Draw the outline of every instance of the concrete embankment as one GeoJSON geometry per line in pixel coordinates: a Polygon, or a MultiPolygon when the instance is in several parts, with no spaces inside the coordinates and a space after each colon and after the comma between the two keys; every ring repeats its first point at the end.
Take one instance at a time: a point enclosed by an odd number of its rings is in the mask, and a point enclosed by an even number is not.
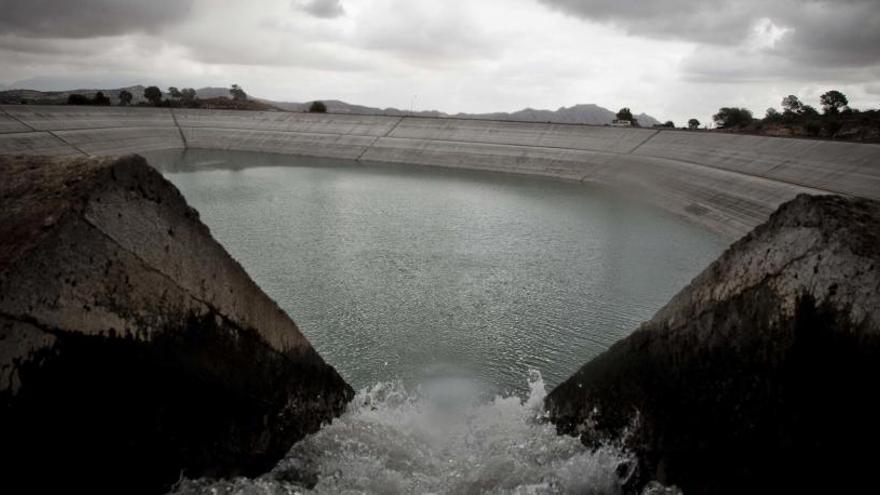
{"type": "Polygon", "coordinates": [[[732,246],[648,322],[590,362],[549,394],[545,402],[551,418],[561,432],[580,436],[585,445],[598,446],[607,441],[620,441],[637,456],[638,466],[629,476],[629,491],[637,494],[650,479],[681,487],[686,494],[791,493],[857,493],[873,491],[876,481],[873,457],[863,454],[874,450],[880,439],[880,407],[873,392],[880,369],[880,201],[803,195],[783,205],[769,220],[732,246]]]}
{"type": "Polygon", "coordinates": [[[332,367],[324,362],[290,319],[253,281],[214,239],[177,190],[137,155],[118,158],[0,156],[0,455],[4,488],[15,493],[60,491],[157,493],[165,491],[182,476],[256,475],[270,468],[295,442],[342,412],[353,392],[332,367]]]}
{"type": "Polygon", "coordinates": [[[75,154],[106,154],[180,148],[226,149],[500,171],[598,183],[616,187],[698,222],[733,239],[766,220],[779,205],[801,193],[831,193],[880,199],[880,145],[651,129],[630,129],[580,125],[375,116],[305,114],[301,113],[129,108],[4,106],[0,115],[0,153],[75,154]]]}

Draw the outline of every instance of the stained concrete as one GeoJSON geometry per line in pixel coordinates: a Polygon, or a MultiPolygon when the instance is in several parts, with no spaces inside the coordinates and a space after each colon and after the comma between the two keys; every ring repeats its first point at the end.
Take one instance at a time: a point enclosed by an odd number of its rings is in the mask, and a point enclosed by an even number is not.
{"type": "Polygon", "coordinates": [[[598,183],[613,187],[699,223],[733,240],[766,220],[779,205],[801,193],[834,193],[880,200],[880,145],[737,135],[710,132],[622,128],[581,125],[405,117],[239,111],[101,107],[3,106],[0,123],[0,153],[90,154],[97,155],[165,149],[228,149],[310,156],[488,170],[598,183]]]}
{"type": "Polygon", "coordinates": [[[681,487],[686,494],[870,492],[876,484],[873,457],[864,455],[880,443],[879,405],[873,392],[880,372],[880,202],[836,196],[800,196],[782,206],[770,219],[733,245],[639,329],[584,366],[545,398],[549,416],[561,432],[580,436],[585,444],[594,448],[608,441],[618,442],[635,454],[637,464],[626,473],[629,493],[638,493],[650,479],[681,487]]]}
{"type": "Polygon", "coordinates": [[[119,491],[154,493],[165,491],[184,473],[190,476],[256,475],[270,468],[293,443],[339,414],[354,393],[330,365],[326,364],[283,310],[262,291],[216,241],[176,188],[137,155],[118,158],[0,156],[0,403],[0,465],[4,466],[4,486],[17,491],[83,490],[94,493],[119,491]]]}

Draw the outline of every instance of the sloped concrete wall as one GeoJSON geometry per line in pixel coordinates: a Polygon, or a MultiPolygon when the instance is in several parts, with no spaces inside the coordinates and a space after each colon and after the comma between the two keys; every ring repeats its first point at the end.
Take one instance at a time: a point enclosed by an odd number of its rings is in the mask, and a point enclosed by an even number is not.
{"type": "Polygon", "coordinates": [[[801,196],[781,206],[768,221],[735,243],[647,322],[584,366],[547,395],[545,402],[550,417],[560,432],[579,436],[586,445],[595,448],[607,440],[620,441],[636,458],[635,468],[628,471],[627,493],[642,493],[642,485],[652,480],[679,487],[688,494],[793,493],[858,493],[874,491],[873,457],[856,454],[873,448],[880,441],[879,406],[872,393],[880,370],[880,211],[880,202],[836,196],[801,196]]]}
{"type": "Polygon", "coordinates": [[[667,130],[619,128],[580,125],[381,116],[139,108],[0,106],[0,153],[104,155],[164,149],[223,149],[473,169],[544,176],[610,185],[686,217],[733,239],[766,220],[779,205],[801,193],[832,193],[880,199],[880,145],[667,130]]]}
{"type": "Polygon", "coordinates": [[[147,108],[56,106],[1,106],[0,111],[0,153],[6,154],[85,155],[99,156],[131,153],[184,147],[182,135],[169,109],[147,108]]]}
{"type": "Polygon", "coordinates": [[[880,162],[880,145],[847,143],[818,140],[794,139],[717,133],[661,132],[638,149],[636,155],[664,158],[713,167],[850,195],[877,198],[880,194],[880,162]]]}
{"type": "Polygon", "coordinates": [[[287,314],[258,287],[239,264],[229,256],[173,185],[138,156],[108,158],[0,156],[0,439],[0,462],[5,467],[3,483],[10,493],[74,491],[113,493],[137,479],[133,493],[165,493],[180,477],[256,475],[268,470],[294,443],[340,414],[354,393],[333,368],[324,362],[287,314]]]}

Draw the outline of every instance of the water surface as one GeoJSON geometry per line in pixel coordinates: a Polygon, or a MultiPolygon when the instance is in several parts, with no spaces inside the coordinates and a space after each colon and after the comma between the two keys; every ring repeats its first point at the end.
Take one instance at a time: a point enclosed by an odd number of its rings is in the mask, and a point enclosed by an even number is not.
{"type": "Polygon", "coordinates": [[[252,153],[189,150],[148,156],[183,193],[215,235],[263,289],[291,315],[314,346],[356,389],[396,379],[411,383],[436,373],[474,376],[495,393],[524,389],[529,369],[540,370],[549,387],[558,384],[588,360],[636,328],[724,249],[724,239],[671,215],[618,196],[600,187],[547,179],[462,170],[375,164],[252,153]]]}

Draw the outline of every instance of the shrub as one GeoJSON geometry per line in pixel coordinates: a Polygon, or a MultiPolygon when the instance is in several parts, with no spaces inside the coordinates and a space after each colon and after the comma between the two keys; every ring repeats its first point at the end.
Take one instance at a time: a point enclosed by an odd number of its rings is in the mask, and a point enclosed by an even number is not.
{"type": "Polygon", "coordinates": [[[242,101],[247,100],[247,95],[243,89],[237,84],[232,84],[230,90],[230,94],[235,101],[242,101]]]}
{"type": "Polygon", "coordinates": [[[825,132],[828,137],[834,137],[840,130],[843,126],[843,123],[838,120],[827,120],[824,126],[825,132]]]}
{"type": "Polygon", "coordinates": [[[309,108],[309,113],[326,113],[327,109],[326,105],[320,101],[314,101],[309,108]]]}
{"type": "Polygon", "coordinates": [[[70,94],[68,97],[67,103],[71,105],[89,105],[93,101],[86,96],[81,94],[70,94]]]}
{"type": "Polygon", "coordinates": [[[95,95],[93,100],[93,104],[97,105],[108,106],[111,104],[110,98],[104,95],[104,92],[98,91],[95,95]]]}

